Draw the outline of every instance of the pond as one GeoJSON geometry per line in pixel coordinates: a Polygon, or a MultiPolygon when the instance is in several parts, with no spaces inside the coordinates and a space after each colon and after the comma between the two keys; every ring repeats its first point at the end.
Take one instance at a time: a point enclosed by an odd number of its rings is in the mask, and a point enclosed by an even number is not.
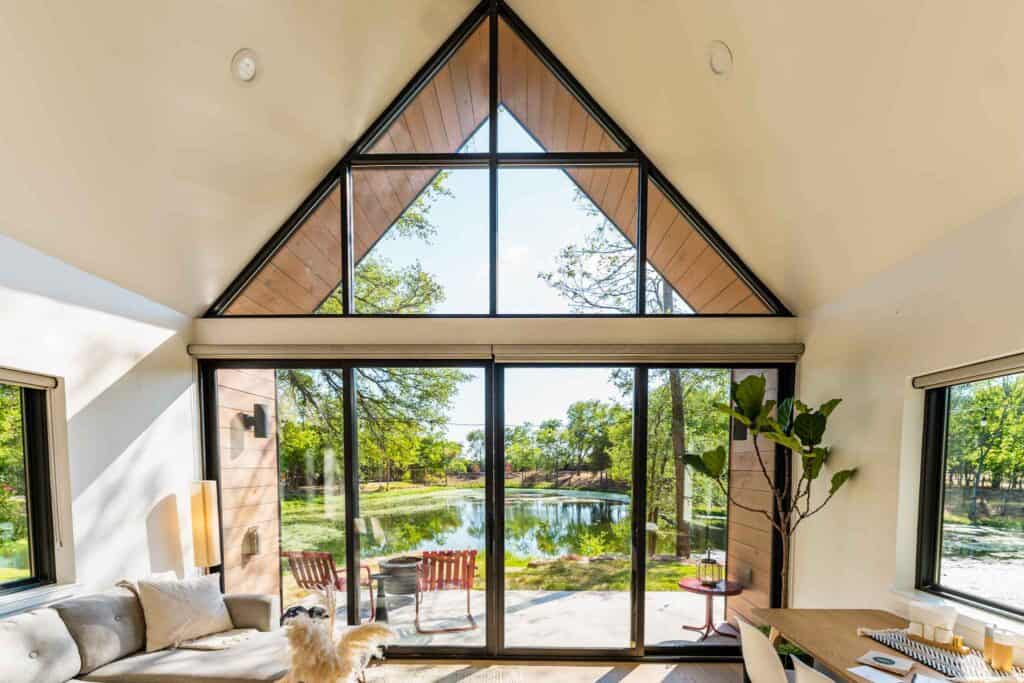
{"type": "MultiPolygon", "coordinates": [[[[505,494],[505,534],[506,554],[518,557],[548,559],[570,554],[593,556],[605,553],[628,554],[630,547],[630,508],[628,495],[614,493],[566,490],[508,489],[505,494]]],[[[452,548],[484,550],[484,493],[482,489],[451,488],[421,492],[406,490],[362,496],[362,516],[361,551],[364,558],[418,551],[452,548]]],[[[341,519],[318,514],[324,507],[321,498],[307,506],[293,500],[286,504],[282,523],[285,549],[329,549],[339,562],[345,556],[341,519]]],[[[720,520],[716,526],[691,525],[691,538],[702,547],[709,529],[712,548],[723,548],[725,531],[720,520]]]]}

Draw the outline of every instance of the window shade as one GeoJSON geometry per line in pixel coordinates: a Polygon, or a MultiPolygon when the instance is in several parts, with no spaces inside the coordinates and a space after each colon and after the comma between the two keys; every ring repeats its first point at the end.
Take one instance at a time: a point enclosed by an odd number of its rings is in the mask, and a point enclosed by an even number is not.
{"type": "Polygon", "coordinates": [[[602,362],[632,364],[653,363],[778,363],[797,362],[804,349],[803,344],[682,344],[672,345],[650,344],[615,345],[496,345],[492,347],[495,361],[502,363],[536,363],[543,362],[598,363],[602,362]]]}
{"type": "Polygon", "coordinates": [[[0,367],[0,383],[20,386],[33,389],[46,390],[50,390],[57,387],[57,379],[50,376],[26,372],[0,367]]]}
{"type": "Polygon", "coordinates": [[[1024,371],[1024,353],[1012,355],[966,365],[954,368],[916,376],[912,380],[913,387],[919,389],[928,389],[961,384],[1024,371]]]}
{"type": "Polygon", "coordinates": [[[217,345],[193,344],[188,346],[188,353],[195,358],[214,359],[299,359],[344,360],[438,360],[451,359],[456,360],[491,359],[491,347],[487,345],[431,345],[427,344],[377,345],[304,345],[300,344],[278,345],[217,345]]]}

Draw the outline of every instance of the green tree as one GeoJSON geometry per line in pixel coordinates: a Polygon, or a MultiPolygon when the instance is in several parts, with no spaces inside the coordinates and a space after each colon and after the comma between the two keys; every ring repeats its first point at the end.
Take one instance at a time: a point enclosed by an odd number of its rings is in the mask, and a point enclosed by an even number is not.
{"type": "Polygon", "coordinates": [[[0,524],[10,524],[13,539],[27,539],[27,516],[25,499],[26,489],[21,400],[21,390],[18,386],[0,384],[0,524]]]}
{"type": "MultiPolygon", "coordinates": [[[[439,447],[437,435],[446,424],[459,385],[469,379],[469,375],[455,368],[372,368],[358,368],[355,375],[360,467],[366,479],[379,477],[387,484],[414,466],[437,467],[438,458],[452,460],[451,447],[439,447]]],[[[279,370],[278,375],[281,421],[280,465],[290,483],[308,479],[305,469],[323,472],[329,458],[340,473],[344,423],[342,371],[335,369],[309,370],[279,370]]],[[[443,287],[417,263],[401,268],[370,252],[356,265],[354,300],[360,313],[420,313],[432,311],[445,298],[443,287]]],[[[431,208],[439,198],[453,196],[445,184],[449,172],[439,172],[407,210],[396,221],[382,239],[412,238],[429,245],[438,231],[430,219],[431,208]]],[[[320,306],[318,313],[340,313],[343,305],[338,290],[320,306]]],[[[323,475],[317,474],[311,483],[322,484],[323,475]]]]}
{"type": "MultiPolygon", "coordinates": [[[[1024,469],[1024,454],[1021,447],[1024,442],[1024,376],[1014,375],[951,387],[950,400],[947,453],[947,472],[958,478],[962,488],[968,516],[973,522],[981,516],[979,509],[980,489],[986,478],[992,488],[1001,489],[1005,478],[1008,488],[1024,469]]],[[[1002,507],[1007,505],[1007,493],[1002,507]]]]}
{"type": "MultiPolygon", "coordinates": [[[[555,270],[540,273],[539,277],[569,301],[572,310],[579,313],[612,312],[630,313],[635,311],[637,261],[635,248],[618,229],[590,200],[577,189],[575,201],[582,212],[601,219],[593,231],[583,238],[582,243],[567,246],[558,254],[555,270]]],[[[702,385],[702,376],[687,375],[685,370],[667,370],[670,401],[669,423],[672,452],[672,466],[666,470],[673,477],[676,491],[675,520],[684,519],[687,440],[686,398],[689,393],[702,385]]],[[[665,278],[650,266],[646,275],[646,307],[650,313],[666,313],[685,312],[685,304],[665,278]]],[[[689,556],[691,550],[688,526],[680,520],[676,525],[676,554],[681,557],[689,556]]],[[[665,490],[662,483],[656,491],[665,490]]]]}
{"type": "Polygon", "coordinates": [[[505,426],[505,459],[512,471],[521,472],[532,470],[537,468],[541,458],[541,452],[536,440],[535,429],[531,423],[527,422],[522,424],[505,426]]]}

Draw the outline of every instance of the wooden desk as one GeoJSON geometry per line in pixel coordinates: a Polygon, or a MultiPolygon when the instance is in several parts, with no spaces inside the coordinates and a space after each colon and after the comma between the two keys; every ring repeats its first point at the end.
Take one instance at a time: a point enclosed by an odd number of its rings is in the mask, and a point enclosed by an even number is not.
{"type": "MultiPolygon", "coordinates": [[[[847,669],[858,665],[857,659],[870,650],[888,652],[900,657],[907,657],[865,636],[857,636],[857,628],[862,627],[877,629],[906,628],[908,621],[891,613],[879,610],[779,609],[769,609],[759,608],[752,611],[754,617],[777,631],[787,640],[799,646],[843,680],[852,683],[866,683],[862,679],[850,673],[847,669]]],[[[944,680],[944,675],[915,661],[911,674],[916,673],[944,680]]]]}

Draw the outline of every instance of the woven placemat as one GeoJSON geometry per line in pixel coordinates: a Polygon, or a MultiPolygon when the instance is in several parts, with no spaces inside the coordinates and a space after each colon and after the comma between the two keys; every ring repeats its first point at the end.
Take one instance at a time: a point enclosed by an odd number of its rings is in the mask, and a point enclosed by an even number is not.
{"type": "Polygon", "coordinates": [[[959,654],[912,640],[908,637],[905,629],[892,629],[880,630],[858,629],[858,634],[866,636],[905,655],[910,658],[937,671],[959,683],[1024,683],[1024,669],[1018,667],[1008,672],[996,671],[985,662],[981,653],[972,649],[966,654],[959,654]]]}

